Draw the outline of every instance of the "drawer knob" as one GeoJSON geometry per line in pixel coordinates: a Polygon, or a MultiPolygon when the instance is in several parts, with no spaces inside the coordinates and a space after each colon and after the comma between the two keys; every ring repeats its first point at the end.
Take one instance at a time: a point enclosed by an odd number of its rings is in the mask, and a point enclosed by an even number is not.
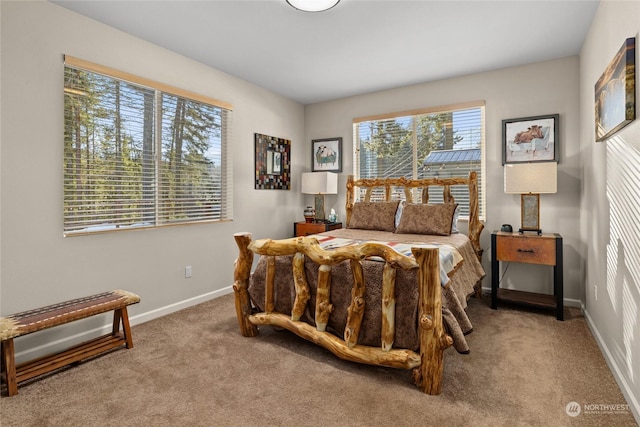
{"type": "Polygon", "coordinates": [[[519,249],[521,248],[517,249],[517,252],[526,253],[534,253],[534,250],[532,249],[519,249]]]}

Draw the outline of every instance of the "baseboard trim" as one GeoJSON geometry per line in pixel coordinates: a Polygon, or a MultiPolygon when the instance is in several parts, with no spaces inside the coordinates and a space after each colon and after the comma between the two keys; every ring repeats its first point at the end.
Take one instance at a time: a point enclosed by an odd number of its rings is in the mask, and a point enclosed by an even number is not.
{"type": "Polygon", "coordinates": [[[225,288],[194,297],[185,300],[152,310],[148,312],[138,314],[129,318],[132,325],[140,324],[154,319],[165,316],[174,312],[193,306],[197,305],[216,298],[233,292],[232,286],[230,286],[225,288]]]}
{"type": "MultiPolygon", "coordinates": [[[[583,306],[582,301],[576,299],[564,298],[563,299],[563,305],[566,307],[573,307],[580,308],[583,306]]],[[[491,292],[491,287],[482,287],[483,296],[485,294],[487,294],[490,298],[491,292]]]]}
{"type": "Polygon", "coordinates": [[[595,325],[584,304],[581,305],[586,322],[594,337],[603,355],[608,366],[623,394],[637,422],[640,424],[640,405],[621,370],[613,357],[611,352],[607,346],[600,333],[595,325]]]}
{"type": "MultiPolygon", "coordinates": [[[[60,351],[64,348],[67,348],[82,342],[111,332],[112,326],[111,319],[108,323],[100,327],[85,331],[84,332],[66,337],[20,351],[15,354],[16,363],[20,363],[60,351]]],[[[193,297],[185,300],[129,317],[130,325],[132,326],[150,321],[198,304],[214,299],[233,292],[232,285],[224,288],[193,297]]],[[[133,339],[135,345],[135,333],[133,339]]]]}

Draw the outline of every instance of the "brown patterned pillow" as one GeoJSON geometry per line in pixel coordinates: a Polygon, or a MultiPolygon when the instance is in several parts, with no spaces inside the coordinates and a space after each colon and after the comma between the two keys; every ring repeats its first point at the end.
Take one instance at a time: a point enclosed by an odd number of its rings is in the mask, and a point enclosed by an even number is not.
{"type": "Polygon", "coordinates": [[[386,231],[393,232],[395,229],[395,219],[396,211],[398,207],[399,201],[394,201],[390,202],[355,202],[350,220],[347,228],[386,231]]]}
{"type": "Polygon", "coordinates": [[[445,204],[405,204],[400,223],[395,232],[401,234],[413,234],[442,235],[447,236],[451,234],[453,218],[458,204],[454,203],[449,203],[445,204]]]}

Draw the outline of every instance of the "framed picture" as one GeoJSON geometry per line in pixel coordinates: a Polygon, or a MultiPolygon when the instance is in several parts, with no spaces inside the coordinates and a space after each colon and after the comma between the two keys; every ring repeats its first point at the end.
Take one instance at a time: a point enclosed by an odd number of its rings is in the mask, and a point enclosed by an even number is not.
{"type": "Polygon", "coordinates": [[[320,171],[337,172],[342,172],[342,139],[340,136],[335,138],[317,139],[312,141],[312,172],[320,171]]]}
{"type": "Polygon", "coordinates": [[[595,85],[595,134],[597,142],[605,140],[635,119],[635,38],[627,38],[595,85]]]}
{"type": "Polygon", "coordinates": [[[507,163],[558,161],[559,127],[559,114],[554,114],[502,120],[502,133],[503,165],[507,163]]]}
{"type": "Polygon", "coordinates": [[[279,189],[290,190],[290,155],[291,141],[284,139],[256,133],[254,134],[255,146],[255,189],[279,189]]]}

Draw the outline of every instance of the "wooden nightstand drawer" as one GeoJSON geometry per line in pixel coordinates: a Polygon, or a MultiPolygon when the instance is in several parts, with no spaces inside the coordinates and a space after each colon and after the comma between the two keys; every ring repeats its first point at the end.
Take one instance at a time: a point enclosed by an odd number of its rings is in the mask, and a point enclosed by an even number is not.
{"type": "Polygon", "coordinates": [[[496,256],[499,261],[509,261],[535,264],[552,265],[556,265],[556,241],[554,236],[547,237],[543,236],[498,235],[496,241],[496,256]]]}
{"type": "Polygon", "coordinates": [[[298,223],[296,226],[296,236],[307,236],[307,235],[320,233],[325,231],[325,224],[319,223],[298,223]]]}
{"type": "Polygon", "coordinates": [[[338,229],[342,228],[342,223],[317,223],[296,222],[294,225],[294,236],[297,237],[304,236],[321,233],[327,231],[338,229]]]}

